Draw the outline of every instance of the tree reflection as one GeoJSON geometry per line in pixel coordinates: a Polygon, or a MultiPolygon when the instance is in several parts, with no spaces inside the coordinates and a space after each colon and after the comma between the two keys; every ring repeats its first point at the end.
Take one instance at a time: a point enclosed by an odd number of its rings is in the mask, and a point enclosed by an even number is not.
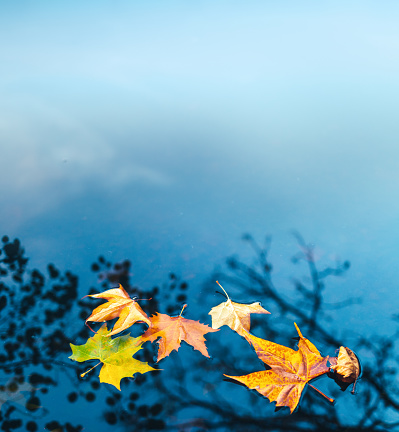
{"type": "MultiPolygon", "coordinates": [[[[4,235],[0,252],[0,289],[1,317],[0,330],[3,343],[0,352],[1,383],[3,388],[3,393],[14,395],[3,403],[1,413],[2,430],[9,431],[25,426],[26,431],[38,431],[38,422],[47,416],[47,411],[41,407],[41,398],[58,386],[54,375],[54,369],[64,370],[69,368],[61,359],[61,355],[68,352],[68,341],[67,322],[70,313],[76,301],[77,294],[78,278],[70,272],[61,273],[50,263],[47,269],[47,278],[37,270],[27,271],[28,260],[18,238],[11,242],[8,237],[4,235]]],[[[63,428],[69,432],[80,431],[82,427],[76,427],[67,422],[63,428]]],[[[50,427],[55,425],[54,422],[49,422],[50,427]]],[[[56,427],[61,426],[56,422],[56,427]]]]}
{"type": "MultiPolygon", "coordinates": [[[[352,347],[362,360],[362,379],[357,396],[345,395],[351,406],[350,416],[345,406],[332,407],[310,389],[300,403],[300,407],[292,416],[284,409],[274,413],[274,405],[258,395],[223,379],[222,374],[238,375],[262,369],[253,351],[243,339],[228,329],[209,337],[207,345],[213,358],[209,360],[185,347],[160,363],[162,371],[144,375],[137,374],[133,383],[123,379],[121,392],[99,382],[95,373],[82,380],[78,376],[91,366],[69,362],[70,343],[83,344],[91,334],[83,322],[99,302],[86,298],[78,301],[78,277],[70,272],[61,272],[52,264],[48,264],[47,275],[27,268],[28,261],[18,239],[11,242],[5,235],[0,254],[0,309],[1,313],[0,336],[4,343],[0,351],[0,381],[1,427],[4,431],[22,429],[29,431],[44,430],[73,432],[91,428],[80,421],[57,419],[52,413],[50,404],[41,403],[49,395],[61,393],[65,404],[79,408],[80,402],[93,403],[98,414],[96,428],[102,430],[107,424],[118,426],[127,431],[160,430],[201,431],[209,430],[284,431],[385,431],[399,427],[399,396],[397,386],[397,334],[386,337],[359,336],[352,347]],[[67,326],[71,320],[81,320],[82,327],[67,326]],[[66,383],[60,378],[60,372],[69,379],[66,383]]],[[[252,248],[255,261],[250,264],[236,257],[229,258],[224,269],[212,275],[203,292],[214,293],[216,278],[228,289],[230,296],[249,301],[262,300],[278,319],[252,316],[251,331],[259,336],[288,346],[295,331],[292,322],[296,321],[304,335],[321,346],[324,354],[334,355],[339,346],[346,344],[327,315],[332,309],[346,307],[358,302],[356,298],[345,299],[335,304],[326,304],[324,300],[330,278],[344,275],[350,266],[349,262],[336,262],[334,266],[318,269],[312,246],[307,244],[299,234],[295,234],[300,250],[293,258],[294,263],[306,265],[309,280],[294,279],[295,292],[288,297],[274,285],[273,266],[269,259],[270,238],[261,246],[248,234],[243,239],[252,248]]],[[[153,300],[140,303],[149,316],[157,311],[177,316],[183,303],[196,295],[183,280],[172,274],[162,287],[143,290],[131,284],[131,264],[128,260],[113,264],[100,256],[90,269],[98,275],[101,287],[92,288],[87,294],[101,291],[121,283],[130,295],[153,300]]],[[[137,358],[154,365],[155,344],[145,343],[137,358]]],[[[336,384],[327,389],[338,401],[343,395],[336,384]]],[[[201,306],[202,316],[189,317],[209,323],[208,309],[201,306]]],[[[134,337],[146,327],[137,324],[131,328],[134,337]]],[[[206,305],[216,306],[215,297],[200,300],[206,305]]]]}

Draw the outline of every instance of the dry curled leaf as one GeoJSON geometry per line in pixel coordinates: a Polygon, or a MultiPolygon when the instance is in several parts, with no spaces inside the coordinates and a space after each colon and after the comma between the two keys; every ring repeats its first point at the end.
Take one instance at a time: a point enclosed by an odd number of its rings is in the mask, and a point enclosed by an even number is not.
{"type": "Polygon", "coordinates": [[[221,285],[217,282],[219,286],[223,289],[227,297],[227,301],[222,303],[217,306],[213,307],[209,313],[212,317],[212,328],[217,329],[224,325],[228,326],[240,335],[245,337],[250,328],[250,313],[265,314],[269,314],[271,313],[264,309],[259,302],[257,302],[250,304],[242,304],[233,302],[221,285]]]}
{"type": "MultiPolygon", "coordinates": [[[[243,376],[225,376],[245,384],[249,389],[254,389],[264,396],[268,398],[271,402],[276,401],[276,407],[288,406],[292,413],[297,406],[301,396],[302,392],[309,381],[329,371],[327,364],[329,357],[322,357],[316,347],[307,339],[303,337],[297,325],[295,325],[299,335],[298,350],[296,351],[284,346],[247,334],[246,338],[254,347],[259,358],[271,368],[270,370],[256,372],[243,376]]],[[[323,394],[330,402],[334,401],[323,394]]]]}
{"type": "Polygon", "coordinates": [[[209,357],[205,342],[204,333],[219,331],[197,321],[184,318],[180,315],[176,317],[171,317],[165,314],[158,313],[150,318],[152,325],[140,338],[140,342],[150,341],[154,342],[158,337],[162,338],[158,341],[159,346],[157,362],[166,357],[174,350],[178,351],[182,340],[201,352],[204,356],[209,357]]]}
{"type": "Polygon", "coordinates": [[[146,314],[135,300],[130,297],[120,283],[118,288],[111,289],[101,293],[92,295],[88,297],[106,299],[108,302],[98,306],[86,320],[86,325],[88,321],[93,322],[104,322],[119,317],[118,321],[115,324],[113,330],[108,335],[110,336],[119,333],[128,328],[137,322],[144,322],[150,326],[151,322],[146,314]]]}
{"type": "Polygon", "coordinates": [[[104,382],[113,385],[120,391],[120,382],[123,377],[132,377],[135,373],[139,373],[143,374],[150,371],[157,370],[145,363],[131,357],[141,349],[140,338],[134,338],[129,335],[121,336],[113,339],[109,337],[111,333],[107,329],[105,323],[94,336],[88,339],[86,343],[78,346],[71,344],[72,354],[69,358],[76,361],[81,362],[94,359],[101,360],[98,364],[80,376],[83,376],[99,364],[103,363],[99,376],[100,382],[104,382]]]}
{"type": "MultiPolygon", "coordinates": [[[[339,353],[336,364],[331,367],[335,372],[337,374],[337,378],[341,381],[349,384],[354,383],[354,386],[360,374],[360,365],[357,357],[352,350],[346,347],[340,346],[339,353]]],[[[353,389],[352,392],[354,392],[354,388],[353,389]]]]}

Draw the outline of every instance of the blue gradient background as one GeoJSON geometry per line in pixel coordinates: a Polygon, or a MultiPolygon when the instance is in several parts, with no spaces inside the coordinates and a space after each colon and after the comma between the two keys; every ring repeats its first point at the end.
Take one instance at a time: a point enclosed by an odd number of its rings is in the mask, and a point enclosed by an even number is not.
{"type": "Polygon", "coordinates": [[[336,325],[363,332],[365,324],[383,335],[394,327],[390,316],[398,311],[399,223],[399,78],[399,3],[391,1],[301,1],[192,1],[89,1],[85,2],[1,1],[0,8],[0,140],[1,152],[0,191],[2,198],[0,217],[2,233],[21,238],[33,265],[42,268],[50,261],[80,275],[82,296],[95,281],[89,269],[99,253],[114,262],[129,257],[133,262],[134,280],[144,288],[163,282],[172,270],[198,288],[192,299],[198,300],[204,278],[231,253],[249,254],[239,239],[245,231],[260,239],[266,234],[274,236],[271,260],[275,265],[276,285],[289,296],[292,276],[299,271],[289,261],[298,248],[290,230],[297,229],[308,241],[315,243],[319,264],[330,263],[337,257],[352,261],[351,271],[326,294],[326,301],[336,302],[349,295],[363,297],[363,303],[336,314],[336,325]]]}

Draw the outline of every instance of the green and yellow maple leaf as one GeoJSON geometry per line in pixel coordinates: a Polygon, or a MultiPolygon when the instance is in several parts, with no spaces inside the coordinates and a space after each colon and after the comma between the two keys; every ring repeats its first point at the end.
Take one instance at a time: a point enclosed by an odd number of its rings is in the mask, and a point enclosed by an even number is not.
{"type": "MultiPolygon", "coordinates": [[[[99,376],[100,382],[104,382],[113,385],[120,391],[120,382],[123,377],[131,377],[136,373],[144,374],[155,369],[150,366],[146,362],[142,362],[132,357],[136,352],[140,350],[142,345],[139,341],[140,338],[134,338],[129,335],[118,337],[113,339],[109,337],[110,332],[105,323],[94,336],[90,338],[84,345],[76,345],[70,344],[72,350],[72,354],[69,358],[75,361],[82,362],[89,360],[96,359],[101,360],[96,366],[103,363],[99,376]]],[[[92,369],[81,375],[83,376],[92,369]]]]}

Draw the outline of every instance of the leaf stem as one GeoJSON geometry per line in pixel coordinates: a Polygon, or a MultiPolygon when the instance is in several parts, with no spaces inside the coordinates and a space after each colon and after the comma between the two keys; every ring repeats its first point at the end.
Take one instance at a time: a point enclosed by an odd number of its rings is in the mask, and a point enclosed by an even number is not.
{"type": "Polygon", "coordinates": [[[82,379],[86,374],[92,370],[100,364],[101,364],[101,361],[94,366],[85,372],[81,374],[80,375],[82,379]]]}
{"type": "Polygon", "coordinates": [[[179,317],[181,317],[184,310],[187,306],[187,304],[184,304],[181,311],[179,315],[179,317]]]}
{"type": "Polygon", "coordinates": [[[227,293],[218,281],[216,281],[216,282],[223,291],[225,294],[227,298],[228,300],[229,298],[229,297],[227,293]]]}
{"type": "Polygon", "coordinates": [[[355,394],[355,389],[357,381],[357,380],[356,378],[353,384],[352,391],[351,389],[351,394],[355,394]]]}
{"type": "Polygon", "coordinates": [[[313,384],[308,383],[308,385],[318,392],[321,395],[327,399],[330,403],[334,403],[335,401],[335,400],[327,396],[321,391],[317,388],[312,385],[313,384]]]}

